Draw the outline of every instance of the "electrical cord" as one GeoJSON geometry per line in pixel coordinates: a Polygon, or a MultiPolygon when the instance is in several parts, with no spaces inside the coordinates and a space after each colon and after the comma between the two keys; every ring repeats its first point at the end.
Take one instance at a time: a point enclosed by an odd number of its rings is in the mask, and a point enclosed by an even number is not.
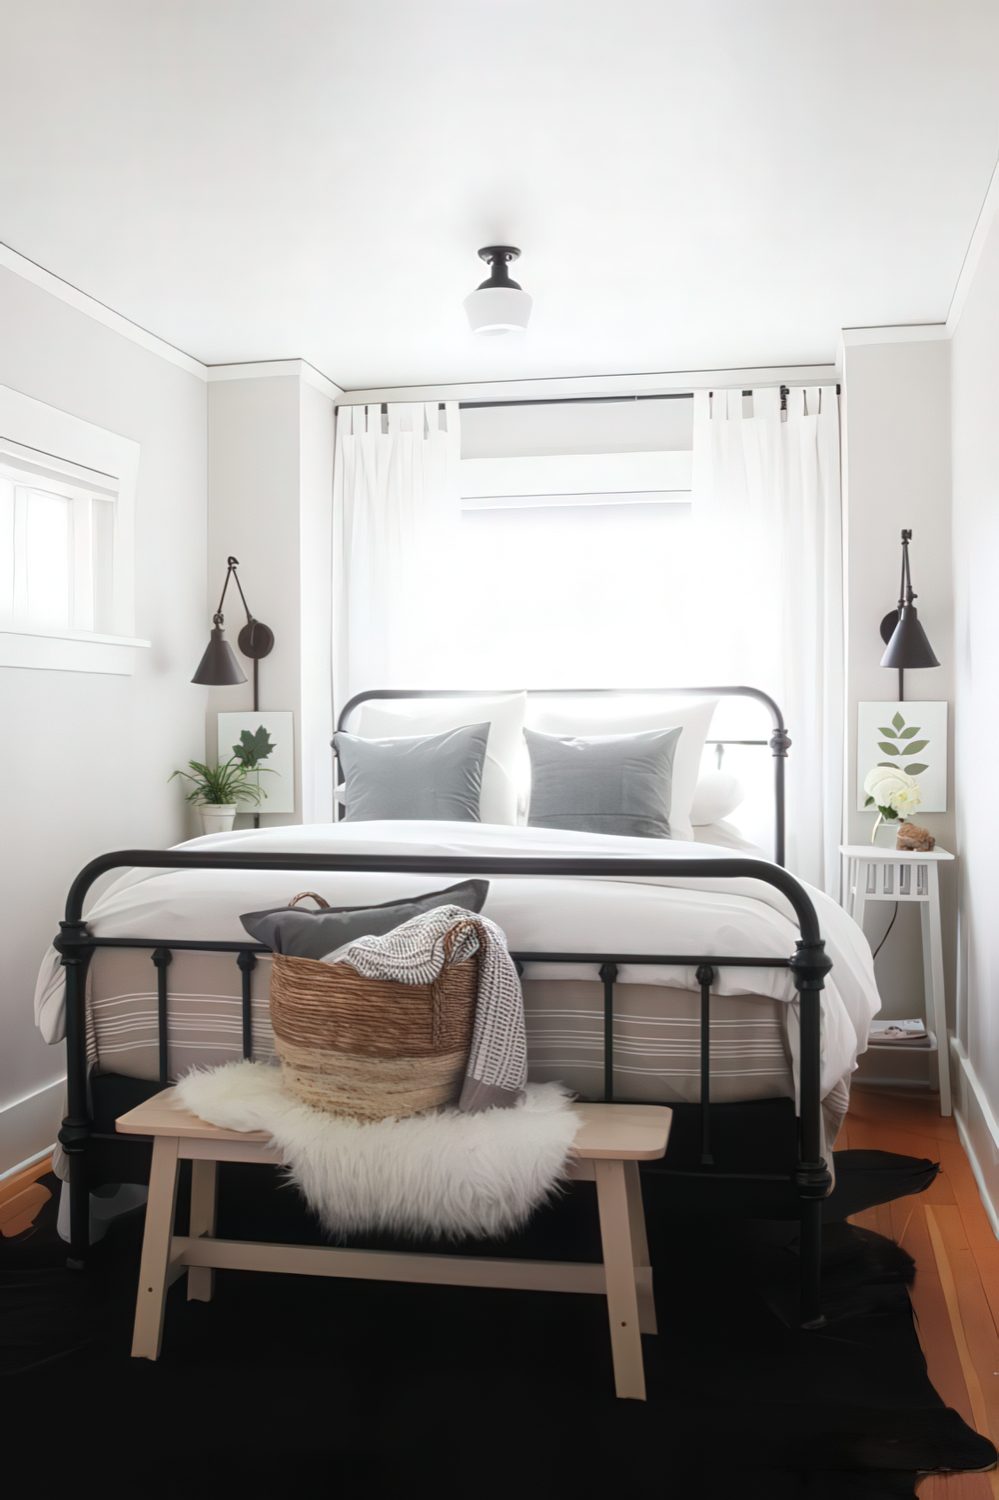
{"type": "Polygon", "coordinates": [[[874,950],[872,958],[876,959],[888,938],[895,924],[899,911],[899,902],[895,901],[893,913],[887,928],[876,949],[874,950]]]}

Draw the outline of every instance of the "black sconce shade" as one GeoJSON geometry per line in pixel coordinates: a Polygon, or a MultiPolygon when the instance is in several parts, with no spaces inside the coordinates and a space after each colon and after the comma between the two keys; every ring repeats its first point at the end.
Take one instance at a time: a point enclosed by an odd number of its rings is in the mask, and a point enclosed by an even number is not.
{"type": "Polygon", "coordinates": [[[247,680],[231,647],[225,638],[223,629],[217,625],[211,631],[210,640],[192,680],[193,683],[201,685],[239,685],[247,680]]]}
{"type": "Polygon", "coordinates": [[[913,533],[909,528],[901,531],[902,563],[898,609],[889,613],[881,623],[881,634],[887,644],[880,663],[882,667],[899,670],[935,667],[940,665],[931,647],[922,625],[919,621],[914,601],[917,596],[912,588],[908,547],[913,533]]]}
{"type": "Polygon", "coordinates": [[[931,647],[914,605],[905,604],[899,613],[898,620],[881,660],[882,667],[899,669],[935,667],[940,665],[931,647]]]}

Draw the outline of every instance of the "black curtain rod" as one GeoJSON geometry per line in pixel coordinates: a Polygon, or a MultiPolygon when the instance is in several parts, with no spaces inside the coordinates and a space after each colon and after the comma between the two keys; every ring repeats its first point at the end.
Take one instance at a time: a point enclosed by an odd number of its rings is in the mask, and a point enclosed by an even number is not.
{"type": "MultiPolygon", "coordinates": [[[[594,404],[670,400],[692,400],[694,392],[670,392],[641,394],[580,397],[568,396],[557,398],[533,398],[486,401],[458,401],[459,410],[513,408],[569,404],[594,404]]],[[[786,403],[791,387],[782,384],[779,389],[782,403],[786,403]]],[[[754,391],[745,388],[742,392],[743,397],[753,397],[754,391]]],[[[381,410],[384,415],[388,411],[387,403],[381,403],[381,410]]],[[[841,387],[837,382],[836,394],[841,395],[841,387]]],[[[439,402],[439,409],[444,409],[446,402],[439,402]]]]}

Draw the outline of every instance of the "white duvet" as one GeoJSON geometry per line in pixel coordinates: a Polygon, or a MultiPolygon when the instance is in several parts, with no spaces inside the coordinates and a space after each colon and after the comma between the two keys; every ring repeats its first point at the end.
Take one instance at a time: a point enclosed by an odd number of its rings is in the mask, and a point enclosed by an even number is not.
{"type": "MultiPolygon", "coordinates": [[[[662,860],[663,877],[563,878],[525,875],[491,877],[485,912],[503,928],[513,951],[676,953],[788,957],[799,934],[791,907],[774,887],[755,881],[669,876],[671,863],[681,858],[718,859],[719,850],[708,845],[488,824],[410,821],[326,824],[243,831],[202,837],[176,847],[216,851],[475,856],[595,856],[662,860]]],[[[85,917],[95,936],[240,940],[246,937],[238,914],[282,905],[302,890],[316,890],[335,906],[371,904],[440,888],[460,878],[460,873],[430,874],[130,870],[96,898],[85,917]]],[[[833,966],[822,997],[822,1096],[851,1073],[866,1044],[870,1022],[880,1007],[870,949],[857,924],[829,897],[808,886],[833,966]]],[[[720,968],[714,989],[721,994],[766,995],[796,1008],[796,993],[788,969],[720,968]]],[[[64,1038],[64,984],[57,954],[50,949],[42,964],[35,995],[35,1022],[51,1044],[64,1038]]],[[[619,983],[661,983],[680,988],[697,988],[692,967],[632,965],[620,968],[619,983]]],[[[544,965],[537,974],[593,979],[592,965],[544,965]]]]}

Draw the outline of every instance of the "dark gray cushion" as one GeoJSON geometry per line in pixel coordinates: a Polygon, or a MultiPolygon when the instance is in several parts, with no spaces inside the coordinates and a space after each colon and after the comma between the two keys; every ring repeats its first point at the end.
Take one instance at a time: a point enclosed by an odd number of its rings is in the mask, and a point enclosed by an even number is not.
{"type": "Polygon", "coordinates": [[[419,914],[441,906],[455,905],[476,913],[481,911],[488,892],[488,881],[468,880],[443,890],[371,907],[352,907],[313,909],[285,907],[241,915],[240,921],[251,937],[280,954],[317,959],[362,936],[381,936],[419,914]]]}
{"type": "Polygon", "coordinates": [[[673,761],[681,727],[632,734],[566,738],[524,730],[531,761],[532,782],[528,823],[534,826],[655,838],[670,838],[669,820],[673,761]]]}
{"type": "Polygon", "coordinates": [[[436,735],[385,739],[367,739],[340,731],[332,739],[345,779],[345,821],[382,819],[478,821],[483,763],[489,734],[489,723],[466,726],[436,735]]]}

